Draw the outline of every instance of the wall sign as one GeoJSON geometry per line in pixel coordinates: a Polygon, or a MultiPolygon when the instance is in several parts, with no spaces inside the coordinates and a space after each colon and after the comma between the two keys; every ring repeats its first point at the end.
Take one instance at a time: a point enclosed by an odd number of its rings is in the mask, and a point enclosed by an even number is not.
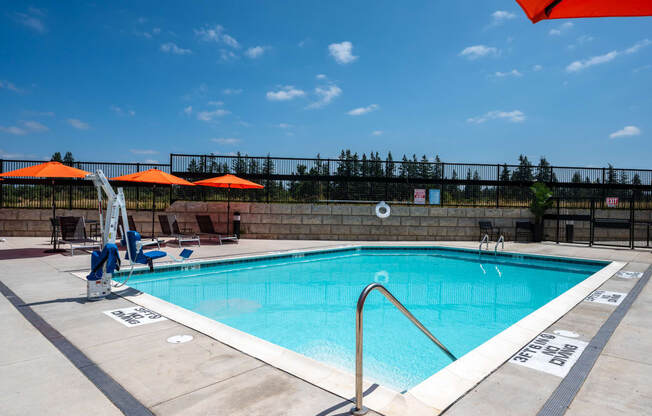
{"type": "Polygon", "coordinates": [[[426,198],[426,190],[424,189],[414,189],[414,203],[417,204],[425,204],[426,198]]]}
{"type": "Polygon", "coordinates": [[[612,305],[616,306],[620,304],[625,297],[627,293],[614,292],[602,290],[596,290],[587,297],[584,301],[612,305]]]}
{"type": "Polygon", "coordinates": [[[108,311],[104,311],[103,313],[117,321],[128,327],[133,327],[167,320],[168,319],[159,314],[146,308],[139,306],[132,307],[108,311]]]}
{"type": "Polygon", "coordinates": [[[510,359],[510,362],[560,377],[565,377],[589,343],[586,342],[549,333],[542,333],[510,359]]]}
{"type": "Polygon", "coordinates": [[[429,200],[429,204],[434,205],[441,205],[441,190],[439,189],[429,189],[428,192],[429,200]]]}
{"type": "Polygon", "coordinates": [[[607,197],[605,201],[606,202],[606,206],[610,208],[614,208],[618,205],[619,201],[619,198],[617,197],[607,197]]]}
{"type": "Polygon", "coordinates": [[[643,273],[644,272],[624,271],[620,271],[616,273],[616,277],[626,279],[637,279],[642,277],[643,273]]]}

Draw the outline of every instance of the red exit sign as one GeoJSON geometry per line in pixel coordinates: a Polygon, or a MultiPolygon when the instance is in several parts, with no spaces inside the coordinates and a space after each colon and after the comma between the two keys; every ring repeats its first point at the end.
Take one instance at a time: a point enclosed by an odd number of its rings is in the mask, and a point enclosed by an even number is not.
{"type": "Polygon", "coordinates": [[[606,206],[610,208],[613,208],[617,206],[619,202],[619,198],[617,197],[607,197],[606,200],[606,206]]]}

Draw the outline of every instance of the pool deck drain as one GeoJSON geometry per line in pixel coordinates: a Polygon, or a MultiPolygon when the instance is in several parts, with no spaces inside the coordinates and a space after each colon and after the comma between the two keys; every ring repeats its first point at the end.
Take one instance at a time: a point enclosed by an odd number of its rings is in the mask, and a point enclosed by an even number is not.
{"type": "MultiPolygon", "coordinates": [[[[86,304],[79,301],[85,291],[83,282],[62,271],[85,269],[88,255],[71,257],[58,255],[23,259],[10,258],[0,261],[0,279],[50,325],[65,337],[100,368],[155,414],[168,415],[220,414],[239,415],[250,414],[324,415],[347,414],[350,397],[339,397],[243,354],[171,320],[129,328],[103,315],[103,311],[134,307],[132,303],[120,298],[86,304]],[[195,340],[187,343],[169,344],[166,339],[177,334],[192,334],[195,340]]],[[[568,410],[568,414],[582,414],[588,408],[594,416],[600,415],[600,408],[625,414],[643,414],[652,407],[652,334],[648,319],[652,306],[652,289],[646,284],[637,299],[632,299],[632,287],[642,280],[610,278],[600,289],[613,292],[627,293],[623,305],[630,297],[632,305],[606,346],[568,410]],[[633,399],[628,399],[618,400],[626,390],[633,399]],[[629,354],[630,368],[624,359],[629,354]],[[596,391],[602,395],[601,401],[596,398],[596,391]],[[640,378],[632,382],[630,375],[640,378]]],[[[8,302],[0,303],[0,312],[9,331],[8,339],[19,339],[18,343],[5,340],[0,345],[0,367],[4,373],[0,385],[0,396],[11,399],[0,401],[0,413],[9,415],[45,413],[57,406],[60,414],[89,414],[89,407],[94,415],[121,413],[101,393],[90,390],[81,373],[75,378],[74,369],[50,371],[39,368],[32,352],[46,350],[48,345],[38,344],[38,332],[21,324],[22,316],[10,315],[8,302]],[[74,379],[79,387],[62,389],[60,383],[30,382],[40,375],[45,380],[55,375],[74,379]],[[33,339],[34,345],[22,348],[23,337],[33,339]],[[31,370],[33,378],[24,377],[31,370]]],[[[446,414],[524,415],[537,413],[563,380],[558,377],[508,363],[503,365],[447,410],[446,414]]],[[[649,251],[576,248],[544,244],[509,244],[506,250],[527,253],[626,261],[630,262],[624,270],[642,272],[652,263],[652,255],[649,251]]],[[[582,302],[546,331],[565,330],[578,333],[582,341],[589,341],[616,308],[612,305],[582,302]]],[[[210,257],[336,246],[345,243],[306,241],[259,241],[243,240],[239,246],[202,246],[198,256],[210,257]]],[[[39,247],[42,239],[15,239],[7,241],[12,249],[39,247]]],[[[428,242],[420,245],[443,245],[472,248],[476,243],[428,242]]],[[[62,356],[49,358],[63,366],[67,360],[62,356]]],[[[0,246],[0,259],[5,246],[0,246]]]]}

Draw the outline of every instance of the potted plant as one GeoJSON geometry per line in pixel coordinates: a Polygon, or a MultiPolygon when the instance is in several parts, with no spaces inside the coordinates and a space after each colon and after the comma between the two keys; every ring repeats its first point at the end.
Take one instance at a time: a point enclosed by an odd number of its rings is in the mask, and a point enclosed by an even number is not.
{"type": "Polygon", "coordinates": [[[533,241],[538,242],[542,241],[544,232],[543,221],[543,217],[546,211],[553,206],[552,192],[544,183],[536,182],[530,188],[532,194],[532,200],[529,208],[535,217],[535,222],[533,230],[533,241]]]}

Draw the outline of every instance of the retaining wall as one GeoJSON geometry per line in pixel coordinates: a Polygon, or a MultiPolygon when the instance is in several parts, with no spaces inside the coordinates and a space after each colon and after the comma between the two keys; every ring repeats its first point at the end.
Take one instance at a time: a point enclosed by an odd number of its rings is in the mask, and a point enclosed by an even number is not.
{"type": "MultiPolygon", "coordinates": [[[[515,221],[534,220],[529,210],[520,208],[440,207],[393,205],[390,217],[385,219],[376,218],[373,204],[363,205],[339,204],[289,204],[231,203],[231,214],[238,210],[241,214],[242,226],[241,230],[243,238],[286,239],[352,240],[372,241],[377,240],[466,240],[477,241],[479,237],[478,220],[490,220],[497,227],[501,227],[508,240],[513,239],[515,221]]],[[[40,209],[0,209],[0,236],[48,236],[50,232],[49,220],[52,210],[40,209]]],[[[218,232],[226,233],[227,204],[220,202],[194,202],[176,201],[165,212],[176,214],[181,227],[198,231],[195,215],[199,214],[210,215],[218,232]]],[[[151,232],[151,211],[130,211],[140,232],[146,235],[151,232]]],[[[596,239],[625,240],[629,239],[629,231],[616,229],[596,229],[596,239]]],[[[97,219],[97,210],[58,210],[57,215],[83,216],[90,219],[97,219]]],[[[588,240],[589,222],[575,222],[575,240],[588,240]]],[[[595,216],[605,218],[629,218],[629,211],[598,210],[595,216]]],[[[555,222],[547,221],[545,232],[547,240],[555,239],[555,222]]],[[[637,213],[637,220],[650,220],[650,211],[637,213]]],[[[589,211],[577,209],[567,213],[585,214],[589,211]]],[[[160,228],[156,217],[155,232],[160,234],[160,228]]]]}

